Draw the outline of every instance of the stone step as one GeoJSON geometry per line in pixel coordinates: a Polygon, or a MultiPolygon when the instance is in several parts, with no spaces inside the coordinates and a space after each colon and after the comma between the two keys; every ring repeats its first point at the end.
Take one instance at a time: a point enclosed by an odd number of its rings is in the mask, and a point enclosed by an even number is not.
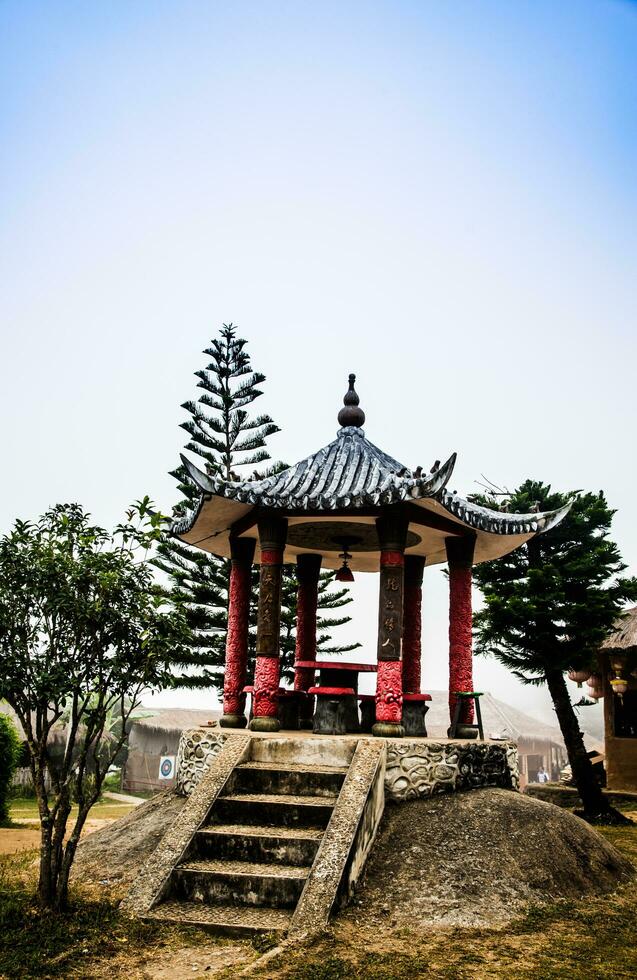
{"type": "Polygon", "coordinates": [[[157,920],[176,924],[197,926],[219,934],[247,937],[258,934],[271,933],[285,935],[289,927],[292,915],[291,910],[249,905],[205,905],[199,902],[166,901],[145,914],[144,918],[148,920],[157,920]]]}
{"type": "Polygon", "coordinates": [[[252,794],[244,793],[219,797],[214,806],[210,819],[210,824],[221,823],[236,823],[257,825],[286,826],[297,826],[325,828],[329,820],[337,797],[302,796],[279,794],[252,794]]]}
{"type": "Polygon", "coordinates": [[[247,762],[236,767],[228,783],[228,789],[231,794],[242,793],[257,793],[328,797],[337,796],[340,791],[347,769],[343,767],[326,767],[258,762],[247,762]]]}
{"type": "Polygon", "coordinates": [[[235,860],[212,859],[214,860],[187,860],[177,866],[177,870],[181,869],[239,876],[280,877],[287,877],[304,880],[308,875],[310,870],[308,867],[278,864],[270,862],[246,862],[235,860]]]}
{"type": "Polygon", "coordinates": [[[321,829],[294,827],[277,827],[225,824],[227,825],[209,825],[199,830],[194,839],[193,846],[194,856],[200,859],[221,859],[267,863],[272,862],[290,865],[305,866],[311,865],[318,849],[323,833],[321,829]]]}
{"type": "Polygon", "coordinates": [[[185,901],[209,904],[240,904],[284,908],[295,908],[302,891],[310,868],[294,866],[269,864],[252,864],[247,862],[218,860],[214,861],[188,861],[176,867],[171,875],[170,898],[185,901]]]}
{"type": "MultiPolygon", "coordinates": [[[[264,761],[251,760],[238,764],[237,768],[273,769],[274,768],[284,769],[292,771],[315,772],[322,772],[329,773],[336,772],[346,774],[349,767],[346,765],[316,765],[290,762],[280,763],[269,761],[264,761]]],[[[637,793],[633,794],[637,797],[637,793]]]]}
{"type": "Polygon", "coordinates": [[[351,762],[357,742],[356,737],[348,738],[341,736],[278,736],[270,734],[260,737],[255,733],[250,744],[250,757],[252,761],[274,763],[285,765],[289,764],[340,767],[348,767],[351,762]]]}

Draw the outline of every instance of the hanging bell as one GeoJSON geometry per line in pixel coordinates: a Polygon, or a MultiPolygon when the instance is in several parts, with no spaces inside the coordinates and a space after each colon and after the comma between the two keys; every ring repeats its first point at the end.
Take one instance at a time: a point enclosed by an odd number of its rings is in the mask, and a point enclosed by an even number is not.
{"type": "Polygon", "coordinates": [[[335,572],[335,581],[349,583],[354,581],[354,576],[352,571],[347,562],[352,559],[352,554],[348,550],[348,546],[358,540],[357,538],[344,537],[335,537],[333,540],[341,544],[344,550],[339,554],[339,558],[343,558],[343,565],[335,572]]]}
{"type": "Polygon", "coordinates": [[[335,572],[335,581],[342,582],[354,582],[354,576],[352,571],[348,564],[348,560],[352,556],[346,552],[338,556],[343,558],[343,565],[335,572]]]}

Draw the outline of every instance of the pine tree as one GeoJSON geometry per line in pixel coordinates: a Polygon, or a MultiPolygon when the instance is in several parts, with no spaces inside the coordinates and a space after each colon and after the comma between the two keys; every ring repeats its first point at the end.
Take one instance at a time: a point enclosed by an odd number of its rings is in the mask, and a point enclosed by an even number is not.
{"type": "MultiPolygon", "coordinates": [[[[211,359],[205,369],[194,372],[203,393],[197,401],[189,400],[182,405],[189,417],[180,425],[190,435],[185,449],[195,455],[197,465],[211,475],[221,475],[224,479],[249,478],[246,469],[270,460],[265,441],[280,429],[268,415],[249,416],[248,408],[262,393],[260,387],[266,376],[252,370],[245,340],[237,337],[234,324],[224,324],[219,335],[203,353],[211,359]]],[[[188,654],[175,664],[174,687],[223,689],[230,562],[172,538],[165,538],[158,549],[159,555],[154,564],[169,576],[171,592],[185,607],[193,638],[188,654]]],[[[282,595],[281,644],[282,677],[290,679],[293,673],[296,611],[296,578],[292,565],[284,568],[282,595]]],[[[333,572],[322,573],[319,589],[319,610],[331,611],[347,605],[351,600],[346,590],[332,591],[333,572]]],[[[172,511],[176,519],[195,505],[199,491],[189,479],[182,465],[170,473],[177,481],[181,498],[172,511]]],[[[357,643],[345,646],[330,644],[330,630],[349,621],[349,617],[319,616],[319,633],[316,643],[323,652],[347,652],[361,645],[357,643]]],[[[259,576],[256,568],[253,573],[253,601],[251,610],[248,670],[250,677],[254,667],[256,630],[256,598],[259,576]]],[[[277,463],[260,473],[252,471],[253,478],[260,478],[283,468],[285,464],[277,463]]]]}
{"type": "MultiPolygon", "coordinates": [[[[320,575],[318,587],[317,646],[317,653],[328,654],[338,654],[347,653],[362,647],[358,641],[345,646],[333,643],[332,630],[351,621],[351,617],[328,615],[332,610],[336,610],[349,604],[352,600],[348,589],[333,589],[334,571],[322,571],[320,575]],[[320,614],[321,610],[328,613],[327,617],[320,614]]],[[[283,572],[280,647],[282,678],[291,682],[294,676],[294,658],[296,638],[297,582],[294,566],[286,565],[283,572]]],[[[250,662],[250,673],[253,666],[250,662]]]]}
{"type": "MultiPolygon", "coordinates": [[[[270,459],[265,447],[267,438],[280,430],[268,415],[250,416],[247,409],[262,393],[259,387],[265,380],[265,375],[252,370],[245,340],[237,337],[235,326],[231,323],[222,326],[219,334],[203,352],[210,360],[204,369],[195,372],[202,394],[197,401],[188,400],[182,406],[190,416],[180,425],[190,436],[185,448],[197,457],[197,462],[209,475],[219,475],[228,480],[237,476],[236,472],[270,459]]],[[[223,676],[230,562],[172,538],[166,538],[159,546],[155,565],[169,576],[171,593],[184,604],[193,637],[188,655],[175,664],[174,686],[189,688],[223,687],[223,676]]],[[[181,498],[173,510],[174,518],[180,517],[195,505],[199,492],[188,476],[182,465],[170,473],[177,480],[181,498]]]]}
{"type": "MultiPolygon", "coordinates": [[[[474,568],[474,580],[484,594],[485,608],[474,616],[478,653],[492,655],[525,683],[548,686],[567,750],[573,774],[587,819],[605,822],[623,819],[609,805],[594,775],[563,674],[568,670],[594,669],[597,649],[612,627],[625,602],[637,599],[637,579],[620,575],[626,568],[616,544],[608,538],[614,511],[609,508],[603,493],[558,493],[540,482],[528,480],[508,495],[500,506],[514,513],[557,509],[572,499],[572,509],[556,527],[496,561],[482,563],[474,568]]],[[[478,501],[498,508],[497,494],[478,501]]]]}

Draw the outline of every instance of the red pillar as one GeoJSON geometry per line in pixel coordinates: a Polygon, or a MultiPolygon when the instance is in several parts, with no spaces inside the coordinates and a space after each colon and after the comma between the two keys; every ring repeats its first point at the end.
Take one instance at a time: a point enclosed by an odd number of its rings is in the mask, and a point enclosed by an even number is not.
{"type": "Polygon", "coordinates": [[[297,558],[296,572],[298,584],[297,599],[294,690],[305,691],[314,683],[314,670],[300,668],[296,665],[299,661],[316,660],[318,587],[322,556],[315,554],[300,554],[297,558]]]}
{"type": "Polygon", "coordinates": [[[422,618],[421,614],[423,573],[426,559],[421,556],[407,555],[405,559],[404,570],[403,633],[402,655],[403,659],[403,693],[421,693],[421,638],[422,618]]]}
{"type": "MultiPolygon", "coordinates": [[[[313,669],[297,667],[298,661],[316,660],[318,587],[322,556],[317,554],[302,554],[297,557],[296,573],[298,582],[297,599],[295,661],[294,691],[305,692],[314,684],[315,673],[313,669]]],[[[313,725],[312,715],[313,697],[303,697],[299,705],[299,726],[304,729],[311,729],[313,725]]]]}
{"type": "MultiPolygon", "coordinates": [[[[453,719],[456,700],[454,692],[473,691],[472,658],[472,569],[475,541],[473,537],[451,537],[445,539],[449,571],[449,698],[450,718],[453,719]]],[[[459,722],[466,724],[473,724],[473,700],[464,700],[459,722]]]]}
{"type": "Polygon", "coordinates": [[[404,577],[404,552],[407,528],[407,522],[399,515],[379,518],[376,522],[380,547],[380,573],[377,686],[376,697],[376,722],[372,730],[374,735],[385,737],[401,737],[404,733],[402,726],[402,704],[403,700],[401,650],[402,646],[403,593],[404,577]]]}
{"type": "Polygon", "coordinates": [[[221,727],[244,728],[246,724],[245,710],[245,696],[243,692],[246,682],[249,631],[249,617],[251,593],[251,573],[256,541],[252,539],[231,538],[231,567],[229,589],[228,619],[224,676],[223,715],[219,723],[221,727]]]}
{"type": "Polygon", "coordinates": [[[287,521],[277,518],[260,520],[258,524],[260,551],[260,578],[257,628],[256,661],[253,700],[253,717],[249,727],[256,731],[278,731],[280,726],[278,719],[278,694],[280,674],[279,649],[280,639],[281,587],[283,556],[287,531],[287,521]]]}

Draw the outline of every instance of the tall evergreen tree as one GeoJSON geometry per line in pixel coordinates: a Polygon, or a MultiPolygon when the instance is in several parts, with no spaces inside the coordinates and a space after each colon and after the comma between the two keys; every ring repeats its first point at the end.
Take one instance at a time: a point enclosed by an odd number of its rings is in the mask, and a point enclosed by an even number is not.
{"type": "MultiPolygon", "coordinates": [[[[231,323],[222,326],[219,334],[203,352],[210,360],[204,369],[196,371],[197,385],[203,392],[197,401],[189,400],[182,405],[189,417],[180,425],[190,436],[185,449],[198,457],[197,461],[208,474],[231,480],[237,471],[270,459],[265,447],[267,437],[280,430],[268,415],[251,416],[247,409],[262,393],[259,387],[265,379],[264,375],[252,370],[245,340],[237,337],[235,326],[231,323]]],[[[184,604],[193,638],[189,650],[175,666],[174,686],[193,688],[223,687],[219,672],[224,663],[230,562],[183,543],[168,536],[160,544],[155,564],[170,577],[170,591],[184,604]]],[[[177,480],[181,498],[173,509],[174,518],[180,517],[195,505],[199,492],[188,476],[182,465],[170,473],[177,480]]]]}
{"type": "Polygon", "coordinates": [[[614,511],[609,508],[603,493],[562,494],[540,482],[528,480],[503,499],[495,494],[478,501],[514,512],[557,509],[572,499],[572,508],[557,527],[528,541],[525,545],[498,560],[475,566],[473,578],[483,593],[486,607],[474,617],[478,653],[492,655],[527,684],[548,685],[586,818],[605,822],[623,819],[609,805],[595,777],[564,678],[566,670],[595,669],[597,650],[626,602],[637,599],[637,578],[621,577],[625,567],[617,545],[608,538],[614,511]]]}
{"type": "MultiPolygon", "coordinates": [[[[198,400],[189,400],[182,405],[189,417],[180,425],[190,436],[185,448],[197,457],[197,465],[211,475],[221,475],[224,479],[249,478],[246,469],[271,460],[265,442],[280,429],[268,415],[251,415],[248,409],[262,393],[263,374],[253,371],[245,340],[238,337],[234,324],[224,325],[204,353],[210,359],[205,368],[195,372],[202,393],[198,400]]],[[[161,543],[154,564],[169,576],[170,590],[184,605],[193,637],[188,653],[175,664],[174,686],[188,688],[223,688],[230,562],[167,536],[161,543]]],[[[327,618],[319,616],[319,646],[325,652],[345,652],[359,647],[357,643],[346,646],[330,645],[328,631],[349,621],[349,617],[335,616],[331,612],[351,602],[347,590],[331,590],[332,573],[323,573],[319,589],[319,609],[328,612],[327,618]]],[[[296,608],[296,581],[293,568],[286,567],[283,578],[281,641],[282,675],[289,680],[294,656],[296,608]]],[[[170,473],[177,481],[181,498],[172,511],[178,518],[195,505],[199,493],[182,465],[170,473]]],[[[252,601],[249,655],[249,674],[253,670],[255,651],[256,604],[252,601]]],[[[284,466],[279,462],[261,474],[254,469],[251,474],[257,479],[284,466]]],[[[253,574],[253,598],[258,587],[258,572],[256,568],[253,574]]]]}

